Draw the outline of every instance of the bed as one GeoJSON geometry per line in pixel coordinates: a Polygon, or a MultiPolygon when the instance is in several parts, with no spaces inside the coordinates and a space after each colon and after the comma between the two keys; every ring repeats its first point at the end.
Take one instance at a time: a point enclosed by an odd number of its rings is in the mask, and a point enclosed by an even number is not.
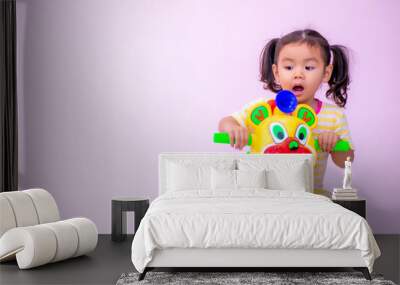
{"type": "Polygon", "coordinates": [[[159,196],[152,203],[135,234],[132,244],[132,262],[140,274],[139,280],[143,279],[147,271],[155,268],[188,267],[233,267],[239,270],[257,267],[351,267],[363,272],[365,278],[370,280],[374,262],[381,254],[369,226],[364,218],[334,203],[327,197],[313,194],[313,157],[308,154],[277,154],[265,155],[233,153],[162,153],[159,157],[159,196]]]}

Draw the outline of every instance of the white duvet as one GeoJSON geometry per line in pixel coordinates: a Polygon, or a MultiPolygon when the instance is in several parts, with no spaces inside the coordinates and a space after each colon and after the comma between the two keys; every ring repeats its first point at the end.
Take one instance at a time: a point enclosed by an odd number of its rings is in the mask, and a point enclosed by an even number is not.
{"type": "Polygon", "coordinates": [[[152,202],[135,235],[132,245],[132,261],[136,269],[141,273],[152,258],[154,249],[175,248],[265,248],[340,249],[359,249],[367,267],[371,273],[374,261],[381,254],[368,223],[360,216],[334,203],[326,197],[306,192],[251,189],[243,189],[239,191],[182,191],[163,194],[152,202]]]}

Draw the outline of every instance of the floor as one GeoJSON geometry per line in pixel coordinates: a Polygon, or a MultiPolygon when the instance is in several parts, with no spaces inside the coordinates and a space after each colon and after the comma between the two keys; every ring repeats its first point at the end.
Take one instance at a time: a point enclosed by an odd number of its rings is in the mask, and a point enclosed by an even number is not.
{"type": "Polygon", "coordinates": [[[130,249],[132,237],[123,242],[118,243],[112,242],[110,235],[99,235],[98,244],[96,250],[87,256],[83,256],[27,270],[18,270],[16,262],[0,263],[0,285],[17,284],[115,284],[122,273],[135,271],[130,259],[130,249]]]}
{"type": "MultiPolygon", "coordinates": [[[[125,241],[120,243],[112,242],[109,235],[100,235],[98,245],[96,250],[87,256],[84,256],[28,270],[19,270],[15,262],[11,262],[0,264],[0,285],[13,284],[115,284],[121,274],[125,272],[135,271],[130,259],[130,250],[132,235],[125,241]]],[[[374,272],[383,274],[385,278],[393,281],[399,285],[400,273],[400,235],[376,235],[375,237],[383,254],[375,263],[374,272]]]]}

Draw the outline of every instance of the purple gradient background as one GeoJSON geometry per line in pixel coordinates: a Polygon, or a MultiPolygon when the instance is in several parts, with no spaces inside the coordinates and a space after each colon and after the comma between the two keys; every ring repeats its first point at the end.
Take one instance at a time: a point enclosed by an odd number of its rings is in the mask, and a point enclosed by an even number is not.
{"type": "MultiPolygon", "coordinates": [[[[226,152],[233,151],[226,145],[214,145],[211,138],[221,118],[238,109],[247,102],[266,94],[258,80],[259,54],[267,40],[299,28],[313,28],[318,30],[333,44],[342,44],[350,48],[352,82],[346,111],[356,149],[356,158],[353,169],[354,185],[367,200],[368,220],[375,233],[400,233],[399,151],[397,144],[400,140],[398,123],[400,59],[399,53],[400,1],[245,1],[210,1],[47,0],[17,0],[18,42],[18,88],[20,136],[20,188],[41,187],[48,189],[58,202],[62,217],[86,216],[96,223],[101,233],[110,233],[110,203],[112,196],[146,196],[152,199],[157,196],[158,153],[166,151],[211,151],[226,152]]],[[[341,185],[342,171],[330,162],[325,180],[328,189],[341,185]]]]}

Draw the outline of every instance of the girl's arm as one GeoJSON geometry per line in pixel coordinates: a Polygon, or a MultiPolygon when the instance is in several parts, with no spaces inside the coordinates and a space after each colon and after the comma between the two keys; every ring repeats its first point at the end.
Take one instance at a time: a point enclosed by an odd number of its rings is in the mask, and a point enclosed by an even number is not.
{"type": "Polygon", "coordinates": [[[229,131],[232,127],[233,126],[240,126],[240,124],[231,116],[227,116],[220,120],[218,128],[220,132],[225,132],[229,131]]]}

